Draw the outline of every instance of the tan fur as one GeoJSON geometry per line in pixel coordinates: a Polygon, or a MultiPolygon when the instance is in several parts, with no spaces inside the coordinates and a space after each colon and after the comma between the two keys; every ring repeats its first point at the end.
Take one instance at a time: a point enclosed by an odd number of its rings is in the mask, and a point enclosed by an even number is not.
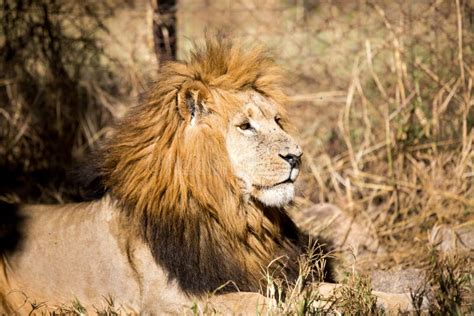
{"type": "MultiPolygon", "coordinates": [[[[244,50],[227,42],[209,39],[203,49],[197,49],[188,63],[173,62],[164,66],[146,101],[131,110],[127,116],[116,124],[113,136],[104,144],[98,167],[102,181],[109,193],[101,200],[85,204],[56,207],[36,206],[23,208],[21,212],[27,219],[23,232],[25,236],[22,250],[3,257],[7,272],[1,284],[4,301],[9,301],[8,289],[20,288],[54,304],[73,295],[85,300],[88,307],[103,296],[116,295],[126,310],[164,312],[186,305],[230,281],[242,290],[259,290],[264,272],[275,258],[284,256],[273,265],[291,275],[297,273],[297,260],[308,243],[307,236],[301,234],[280,205],[270,206],[259,201],[259,190],[273,185],[293,172],[281,155],[293,150],[300,155],[300,149],[288,134],[289,126],[284,108],[285,96],[280,87],[281,71],[263,49],[244,50]],[[238,133],[235,120],[238,115],[257,116],[251,111],[261,111],[262,115],[254,120],[263,126],[259,138],[238,133]],[[240,176],[247,162],[233,149],[244,138],[250,141],[258,153],[256,167],[247,171],[247,179],[240,176]],[[52,280],[51,287],[42,288],[42,281],[52,280]],[[64,257],[71,262],[67,268],[61,267],[64,257]],[[252,172],[259,174],[258,178],[248,176],[252,172]],[[55,280],[55,269],[62,271],[55,280]]],[[[235,291],[235,286],[221,286],[221,292],[235,291]]]]}

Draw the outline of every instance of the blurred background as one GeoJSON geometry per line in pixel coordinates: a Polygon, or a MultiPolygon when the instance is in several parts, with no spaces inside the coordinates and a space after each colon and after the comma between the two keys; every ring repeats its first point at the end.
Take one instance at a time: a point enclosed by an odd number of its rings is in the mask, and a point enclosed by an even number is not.
{"type": "Polygon", "coordinates": [[[174,59],[185,59],[193,43],[202,41],[207,33],[219,33],[247,44],[262,44],[268,47],[287,74],[288,110],[300,133],[298,137],[305,150],[304,172],[301,178],[297,202],[300,208],[309,208],[317,203],[330,202],[340,207],[352,222],[357,222],[372,242],[354,252],[368,251],[375,242],[377,261],[370,257],[359,265],[367,268],[393,266],[422,266],[428,259],[423,255],[434,228],[444,225],[453,229],[472,227],[474,215],[474,101],[473,96],[474,60],[474,3],[467,0],[374,1],[294,0],[135,0],[111,1],[1,0],[0,67],[0,199],[27,202],[59,203],[81,199],[81,193],[68,172],[93,150],[107,134],[112,121],[138,102],[153,80],[162,63],[174,59]]]}

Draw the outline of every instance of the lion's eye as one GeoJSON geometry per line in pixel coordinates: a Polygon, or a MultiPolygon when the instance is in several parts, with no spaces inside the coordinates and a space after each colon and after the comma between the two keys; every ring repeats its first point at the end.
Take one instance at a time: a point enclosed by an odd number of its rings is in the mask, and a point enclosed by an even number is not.
{"type": "Polygon", "coordinates": [[[251,130],[253,129],[252,125],[248,122],[246,122],[237,126],[239,127],[238,128],[242,130],[251,130]]]}
{"type": "Polygon", "coordinates": [[[276,118],[275,116],[275,121],[277,125],[281,128],[283,128],[281,124],[281,118],[277,116],[276,118]]]}

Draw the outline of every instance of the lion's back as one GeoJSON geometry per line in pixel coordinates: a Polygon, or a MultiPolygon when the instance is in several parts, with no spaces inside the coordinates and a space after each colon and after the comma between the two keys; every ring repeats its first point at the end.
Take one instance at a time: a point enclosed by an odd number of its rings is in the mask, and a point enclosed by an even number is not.
{"type": "Polygon", "coordinates": [[[96,202],[61,205],[27,205],[23,206],[3,205],[4,216],[8,221],[2,223],[2,258],[1,263],[4,267],[0,283],[0,305],[17,307],[30,308],[30,303],[24,304],[25,300],[32,302],[46,301],[59,304],[70,302],[75,298],[81,301],[103,305],[103,298],[109,295],[116,297],[126,296],[128,301],[138,303],[138,285],[134,283],[135,277],[123,245],[126,241],[126,232],[121,230],[117,213],[107,198],[96,202]]]}

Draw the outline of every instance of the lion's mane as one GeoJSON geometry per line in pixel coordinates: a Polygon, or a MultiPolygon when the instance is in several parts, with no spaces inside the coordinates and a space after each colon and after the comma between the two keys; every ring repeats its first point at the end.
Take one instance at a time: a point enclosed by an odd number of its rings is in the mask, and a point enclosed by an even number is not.
{"type": "Polygon", "coordinates": [[[189,62],[171,62],[161,67],[157,80],[145,102],[131,110],[128,115],[117,123],[112,137],[105,144],[99,165],[103,182],[108,191],[118,200],[130,220],[130,229],[135,231],[149,246],[157,263],[164,267],[186,292],[199,295],[221,287],[221,291],[235,290],[234,285],[221,286],[231,281],[241,290],[259,290],[263,272],[274,258],[283,255],[288,259],[274,265],[282,267],[290,278],[298,273],[297,258],[308,244],[308,237],[299,231],[283,209],[265,207],[255,201],[242,199],[237,181],[233,174],[227,154],[224,135],[212,126],[205,126],[190,134],[185,129],[189,121],[189,102],[213,102],[213,97],[217,92],[221,96],[217,115],[224,120],[233,107],[232,94],[252,89],[268,97],[281,102],[285,97],[280,88],[281,77],[279,68],[263,49],[254,49],[249,52],[222,40],[207,40],[206,45],[192,55],[189,62]]]}

